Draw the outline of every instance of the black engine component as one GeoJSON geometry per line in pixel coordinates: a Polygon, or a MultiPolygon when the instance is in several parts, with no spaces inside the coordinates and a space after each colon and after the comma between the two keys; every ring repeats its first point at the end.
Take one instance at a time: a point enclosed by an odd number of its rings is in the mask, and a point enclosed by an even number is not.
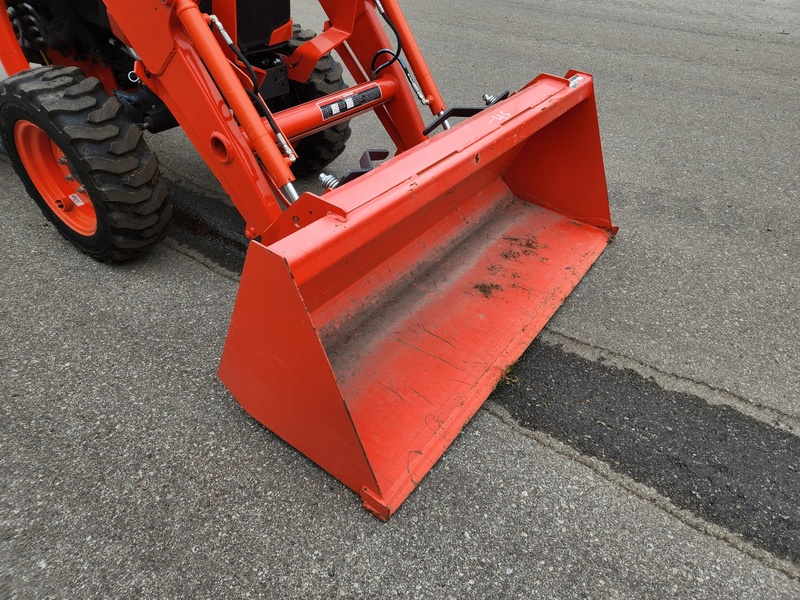
{"type": "Polygon", "coordinates": [[[262,55],[258,56],[256,65],[265,70],[265,76],[260,87],[259,92],[265,100],[286,95],[290,92],[289,81],[286,66],[281,56],[270,52],[262,55]]]}
{"type": "Polygon", "coordinates": [[[137,92],[116,91],[114,95],[120,102],[127,117],[130,122],[142,124],[147,131],[155,133],[176,127],[178,123],[167,107],[159,97],[145,87],[141,87],[137,92]]]}

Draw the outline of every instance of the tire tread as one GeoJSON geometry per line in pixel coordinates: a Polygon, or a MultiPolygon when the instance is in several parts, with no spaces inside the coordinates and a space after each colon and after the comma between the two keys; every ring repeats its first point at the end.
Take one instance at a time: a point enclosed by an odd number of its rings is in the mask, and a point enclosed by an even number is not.
{"type": "MultiPolygon", "coordinates": [[[[60,228],[66,226],[54,215],[50,215],[37,200],[45,216],[71,241],[85,252],[100,260],[125,260],[139,255],[153,247],[165,236],[172,209],[167,186],[160,177],[157,158],[146,144],[140,127],[127,119],[118,100],[106,94],[101,83],[93,77],[86,77],[79,68],[46,66],[25,71],[7,78],[0,85],[0,115],[5,114],[6,104],[13,104],[32,114],[37,125],[48,123],[54,133],[50,134],[63,150],[67,145],[79,161],[74,167],[91,193],[92,203],[101,203],[108,223],[108,234],[104,242],[97,247],[83,246],[60,228]]],[[[12,163],[18,172],[25,169],[15,152],[13,136],[2,126],[3,142],[12,155],[12,163]]],[[[30,193],[32,185],[25,181],[30,193]]]]}

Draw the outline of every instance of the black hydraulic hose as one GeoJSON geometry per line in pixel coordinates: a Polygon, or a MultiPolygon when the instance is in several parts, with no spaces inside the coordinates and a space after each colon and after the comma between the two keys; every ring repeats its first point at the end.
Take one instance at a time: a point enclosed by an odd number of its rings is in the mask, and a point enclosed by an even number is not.
{"type": "Polygon", "coordinates": [[[398,60],[402,50],[402,44],[399,32],[394,24],[385,12],[379,2],[375,2],[379,13],[386,22],[395,35],[397,44],[396,50],[387,49],[385,48],[378,51],[373,58],[370,66],[371,76],[373,79],[377,76],[379,72],[385,69],[398,60]],[[379,57],[387,53],[393,57],[389,60],[376,68],[375,64],[379,57]]]}
{"type": "Polygon", "coordinates": [[[281,143],[287,149],[287,154],[292,155],[291,148],[285,140],[274,118],[259,93],[259,86],[256,74],[252,66],[234,42],[216,16],[210,15],[211,24],[216,27],[227,44],[234,54],[245,67],[251,80],[253,87],[252,91],[245,90],[254,106],[259,114],[267,119],[273,132],[281,143]]]}
{"type": "Polygon", "coordinates": [[[267,119],[276,136],[280,135],[280,131],[271,112],[259,93],[259,86],[256,74],[251,64],[246,58],[237,46],[233,43],[229,43],[229,47],[246,69],[250,77],[253,86],[253,90],[247,92],[259,114],[267,119]]]}

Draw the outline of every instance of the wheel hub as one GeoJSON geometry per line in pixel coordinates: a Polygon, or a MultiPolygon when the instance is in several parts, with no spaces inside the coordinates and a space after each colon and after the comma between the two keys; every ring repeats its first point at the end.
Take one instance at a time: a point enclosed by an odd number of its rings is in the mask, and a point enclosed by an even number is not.
{"type": "Polygon", "coordinates": [[[77,233],[84,236],[92,236],[97,230],[97,218],[94,207],[84,187],[74,174],[67,158],[61,149],[41,128],[27,120],[21,119],[14,126],[14,136],[17,152],[31,180],[45,201],[56,216],[77,233]]]}

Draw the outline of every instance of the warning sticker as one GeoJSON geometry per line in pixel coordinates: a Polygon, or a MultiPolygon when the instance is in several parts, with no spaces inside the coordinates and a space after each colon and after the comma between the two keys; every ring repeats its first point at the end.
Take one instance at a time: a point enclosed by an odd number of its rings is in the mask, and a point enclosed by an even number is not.
{"type": "Polygon", "coordinates": [[[324,120],[332,119],[336,116],[377,100],[383,96],[380,87],[376,85],[375,86],[337,101],[322,105],[318,105],[321,111],[324,120]]]}

